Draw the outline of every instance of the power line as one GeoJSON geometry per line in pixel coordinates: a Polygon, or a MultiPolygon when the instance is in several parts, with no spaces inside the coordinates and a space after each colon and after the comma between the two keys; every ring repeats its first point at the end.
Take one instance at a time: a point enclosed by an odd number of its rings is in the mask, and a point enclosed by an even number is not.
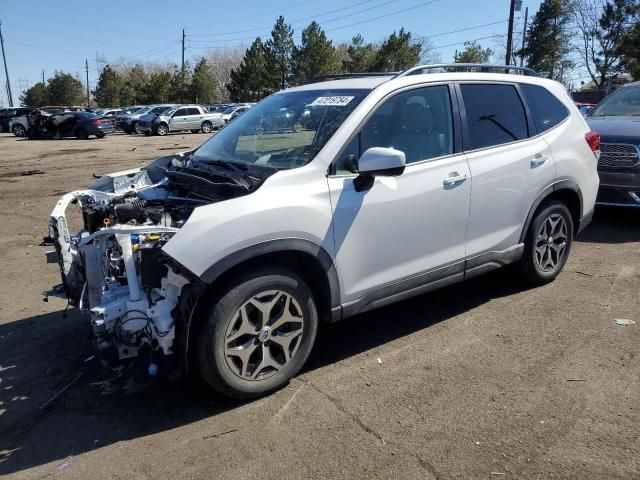
{"type": "Polygon", "coordinates": [[[391,16],[409,11],[418,8],[438,2],[439,0],[430,0],[410,7],[392,12],[382,15],[368,19],[337,27],[330,29],[324,30],[327,32],[338,30],[362,24],[366,23],[391,16]]]}

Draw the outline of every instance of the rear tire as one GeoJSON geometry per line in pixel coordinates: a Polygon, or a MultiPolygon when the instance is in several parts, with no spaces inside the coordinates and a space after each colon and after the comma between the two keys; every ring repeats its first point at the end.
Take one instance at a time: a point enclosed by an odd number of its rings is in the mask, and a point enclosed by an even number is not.
{"type": "Polygon", "coordinates": [[[246,399],[265,395],[282,387],[301,369],[312,349],[318,326],[318,315],[311,290],[301,278],[291,271],[275,267],[262,267],[243,273],[230,280],[204,313],[204,318],[195,338],[198,369],[204,380],[220,393],[235,398],[246,399]]]}
{"type": "Polygon", "coordinates": [[[105,133],[100,133],[96,135],[97,138],[101,139],[105,137],[105,133]]]}
{"type": "Polygon", "coordinates": [[[78,127],[75,131],[75,136],[78,140],[79,139],[85,140],[89,138],[89,134],[88,134],[87,130],[82,127],[78,127]]]}
{"type": "Polygon", "coordinates": [[[213,131],[213,127],[211,123],[212,122],[206,121],[202,123],[201,128],[202,133],[208,134],[212,132],[213,131]]]}
{"type": "Polygon", "coordinates": [[[534,284],[541,285],[553,281],[562,270],[569,256],[572,244],[574,231],[573,221],[570,211],[564,203],[554,200],[542,203],[538,209],[530,225],[525,238],[524,254],[519,264],[522,273],[526,280],[534,284]]]}

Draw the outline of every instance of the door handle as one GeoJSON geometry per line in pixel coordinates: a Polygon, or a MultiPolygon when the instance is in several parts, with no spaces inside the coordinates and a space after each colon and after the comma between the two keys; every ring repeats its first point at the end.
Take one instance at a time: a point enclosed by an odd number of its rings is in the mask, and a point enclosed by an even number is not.
{"type": "Polygon", "coordinates": [[[463,182],[467,179],[467,175],[462,175],[457,172],[451,172],[448,177],[443,180],[443,185],[446,186],[451,186],[461,182],[463,182]]]}
{"type": "Polygon", "coordinates": [[[534,168],[544,164],[547,161],[548,157],[547,155],[539,154],[538,154],[531,160],[530,165],[534,168]]]}

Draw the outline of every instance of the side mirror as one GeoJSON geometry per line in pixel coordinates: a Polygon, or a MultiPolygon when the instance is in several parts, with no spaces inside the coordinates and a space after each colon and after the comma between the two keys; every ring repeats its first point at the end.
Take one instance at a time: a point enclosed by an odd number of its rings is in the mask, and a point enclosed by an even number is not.
{"type": "Polygon", "coordinates": [[[375,176],[398,176],[403,173],[406,165],[406,157],[404,152],[392,148],[380,147],[373,147],[366,150],[361,156],[357,162],[359,176],[354,181],[356,191],[362,191],[371,188],[375,176]]]}

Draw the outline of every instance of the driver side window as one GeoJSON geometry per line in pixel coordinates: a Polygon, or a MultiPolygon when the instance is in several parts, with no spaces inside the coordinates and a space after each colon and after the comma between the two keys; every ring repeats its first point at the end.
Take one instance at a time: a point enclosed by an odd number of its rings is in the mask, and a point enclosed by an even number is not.
{"type": "Polygon", "coordinates": [[[346,174],[355,172],[351,166],[364,151],[373,147],[390,147],[405,152],[407,164],[453,154],[454,150],[453,124],[451,103],[448,85],[428,86],[402,92],[393,96],[380,105],[353,140],[342,153],[336,165],[336,174],[346,174]]]}

